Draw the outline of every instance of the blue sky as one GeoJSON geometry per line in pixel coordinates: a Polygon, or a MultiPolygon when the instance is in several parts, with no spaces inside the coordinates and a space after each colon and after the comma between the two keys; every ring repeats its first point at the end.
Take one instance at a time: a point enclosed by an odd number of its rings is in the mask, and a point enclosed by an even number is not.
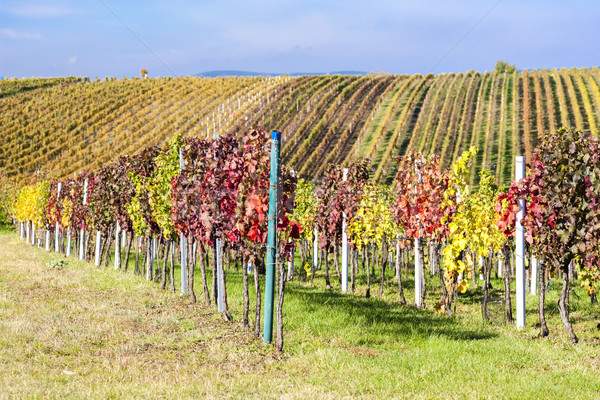
{"type": "Polygon", "coordinates": [[[600,64],[600,1],[514,0],[415,0],[406,1],[354,0],[324,1],[302,0],[278,1],[271,0],[157,1],[98,0],[56,1],[3,0],[0,4],[0,77],[62,76],[118,77],[139,75],[140,67],[148,68],[150,76],[192,75],[211,70],[229,69],[281,73],[304,72],[326,72],[343,70],[384,71],[399,74],[456,72],[472,70],[492,70],[497,60],[506,60],[521,69],[575,67],[592,67],[600,64]]]}

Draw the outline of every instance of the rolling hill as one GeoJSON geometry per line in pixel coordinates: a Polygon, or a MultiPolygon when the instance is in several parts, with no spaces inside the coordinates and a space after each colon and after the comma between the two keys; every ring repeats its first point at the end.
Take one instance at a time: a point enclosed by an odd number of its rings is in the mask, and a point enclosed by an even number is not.
{"type": "Polygon", "coordinates": [[[514,155],[530,157],[539,137],[567,125],[597,135],[600,124],[600,72],[597,68],[583,69],[539,70],[505,73],[494,72],[429,75],[391,75],[387,74],[226,77],[205,78],[195,77],[132,79],[44,78],[0,81],[0,168],[13,178],[25,182],[31,180],[35,173],[64,178],[86,168],[92,169],[121,155],[135,153],[143,146],[163,143],[176,133],[209,137],[215,134],[237,133],[255,126],[283,131],[282,160],[298,171],[300,176],[314,180],[319,178],[329,163],[345,164],[356,157],[371,157],[373,178],[387,183],[394,177],[395,159],[410,150],[437,154],[447,166],[472,144],[480,148],[472,178],[477,183],[477,171],[483,167],[493,170],[498,183],[508,182],[513,175],[514,155]]]}

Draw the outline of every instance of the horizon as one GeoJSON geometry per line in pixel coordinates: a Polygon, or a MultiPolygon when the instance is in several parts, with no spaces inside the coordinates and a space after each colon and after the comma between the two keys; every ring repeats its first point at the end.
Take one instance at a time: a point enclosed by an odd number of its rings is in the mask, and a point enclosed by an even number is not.
{"type": "MultiPolygon", "coordinates": [[[[371,74],[387,74],[399,76],[404,74],[397,74],[385,71],[339,71],[317,72],[304,72],[278,73],[259,71],[229,70],[212,70],[190,75],[173,75],[156,76],[148,75],[144,79],[180,78],[187,77],[208,78],[225,77],[270,77],[289,76],[294,77],[305,76],[348,75],[358,75],[363,76],[371,74]]],[[[17,77],[0,76],[0,80],[23,79],[39,79],[62,78],[77,78],[93,80],[118,79],[116,80],[141,78],[138,72],[138,75],[126,76],[102,76],[66,75],[42,76],[17,77]]],[[[600,65],[575,67],[568,68],[564,67],[542,68],[534,68],[530,69],[524,68],[516,68],[517,73],[546,70],[550,71],[555,70],[559,71],[563,69],[569,70],[576,69],[575,70],[600,68],[600,65]]],[[[467,74],[472,72],[480,74],[490,73],[494,72],[494,68],[484,71],[470,70],[466,71],[430,73],[435,76],[447,74],[467,74]]],[[[418,75],[425,76],[429,74],[416,73],[404,75],[418,75]]]]}

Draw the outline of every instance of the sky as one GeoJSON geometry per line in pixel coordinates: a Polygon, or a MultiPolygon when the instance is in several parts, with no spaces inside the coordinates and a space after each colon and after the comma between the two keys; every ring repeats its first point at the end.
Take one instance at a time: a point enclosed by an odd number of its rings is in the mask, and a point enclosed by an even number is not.
{"type": "Polygon", "coordinates": [[[492,70],[499,59],[524,69],[591,67],[600,65],[600,0],[388,0],[350,0],[328,1],[306,0],[197,0],[140,1],[118,0],[57,0],[51,1],[3,0],[0,4],[0,77],[87,76],[91,78],[138,76],[141,68],[146,68],[151,76],[189,76],[212,70],[239,70],[275,73],[354,71],[383,71],[396,74],[435,73],[492,70]]]}

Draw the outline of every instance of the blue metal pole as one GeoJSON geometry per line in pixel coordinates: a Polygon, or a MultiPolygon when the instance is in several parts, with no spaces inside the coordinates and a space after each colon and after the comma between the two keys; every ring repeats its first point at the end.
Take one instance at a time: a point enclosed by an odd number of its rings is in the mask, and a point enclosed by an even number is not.
{"type": "Polygon", "coordinates": [[[271,144],[271,160],[270,175],[269,198],[268,230],[267,243],[266,277],[265,286],[264,334],[263,339],[264,343],[272,343],[273,323],[274,290],[276,258],[277,236],[276,228],[277,216],[278,187],[280,171],[280,150],[281,132],[272,131],[271,144]]]}

